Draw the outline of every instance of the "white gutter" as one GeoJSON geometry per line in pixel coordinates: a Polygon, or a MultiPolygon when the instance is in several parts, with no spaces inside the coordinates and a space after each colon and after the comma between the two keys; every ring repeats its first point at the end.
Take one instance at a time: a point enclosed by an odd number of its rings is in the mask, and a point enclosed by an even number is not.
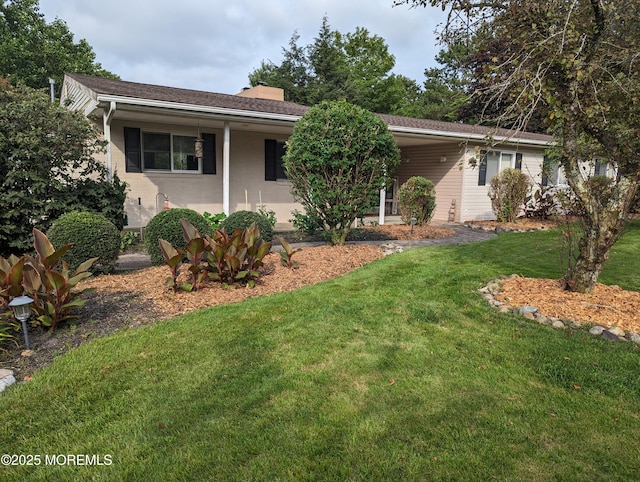
{"type": "MultiPolygon", "coordinates": [[[[455,139],[486,142],[487,136],[483,134],[479,134],[447,131],[439,131],[435,130],[395,126],[389,125],[389,130],[395,134],[409,134],[418,137],[430,136],[431,137],[441,138],[444,140],[451,139],[455,139]]],[[[523,144],[538,146],[548,146],[553,145],[553,141],[537,140],[519,138],[515,137],[499,136],[492,136],[493,140],[500,143],[523,144]]]]}
{"type": "Polygon", "coordinates": [[[267,113],[260,111],[248,111],[246,110],[204,106],[198,105],[136,98],[107,95],[101,95],[97,96],[99,101],[110,102],[116,102],[120,104],[146,107],[150,107],[184,111],[196,113],[215,114],[227,117],[237,117],[241,119],[251,118],[252,119],[275,120],[290,122],[295,122],[302,116],[285,114],[267,113]]]}
{"type": "Polygon", "coordinates": [[[115,114],[117,106],[115,101],[111,101],[108,110],[106,108],[103,112],[103,117],[104,135],[107,142],[106,151],[106,160],[107,178],[110,183],[113,177],[113,169],[111,151],[111,122],[115,114]]]}
{"type": "MultiPolygon", "coordinates": [[[[266,113],[262,111],[251,111],[218,107],[214,107],[149,99],[128,97],[106,94],[98,94],[98,101],[113,102],[123,105],[186,111],[195,114],[209,114],[222,116],[230,120],[234,118],[241,120],[250,119],[256,121],[261,120],[265,122],[279,121],[286,123],[294,123],[303,116],[298,115],[271,113],[266,113]]],[[[470,141],[486,142],[487,135],[479,133],[469,133],[407,127],[388,125],[389,130],[394,134],[401,135],[411,135],[422,138],[426,136],[437,139],[448,140],[456,139],[470,141]]],[[[500,143],[518,144],[545,147],[552,145],[554,141],[550,141],[501,136],[493,136],[494,140],[500,143]]]]}

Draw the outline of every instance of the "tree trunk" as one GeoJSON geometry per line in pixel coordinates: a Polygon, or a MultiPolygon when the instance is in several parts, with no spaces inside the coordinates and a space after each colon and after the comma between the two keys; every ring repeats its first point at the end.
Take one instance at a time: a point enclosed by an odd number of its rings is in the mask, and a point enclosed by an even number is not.
{"type": "Polygon", "coordinates": [[[578,257],[574,265],[565,276],[567,290],[581,293],[592,294],[597,282],[598,277],[609,255],[610,250],[623,234],[629,210],[636,191],[636,184],[623,179],[619,181],[606,196],[596,191],[592,188],[581,191],[582,205],[586,213],[582,220],[584,233],[578,244],[579,252],[578,257]],[[603,197],[609,198],[604,201],[603,197]]]}
{"type": "Polygon", "coordinates": [[[566,288],[571,291],[588,294],[592,294],[597,282],[598,277],[603,268],[604,262],[609,258],[609,252],[617,237],[609,236],[607,232],[610,228],[614,231],[622,228],[609,227],[606,222],[595,223],[591,220],[584,220],[584,236],[579,241],[579,256],[574,265],[569,271],[566,276],[566,288]]]}
{"type": "Polygon", "coordinates": [[[330,236],[330,240],[332,245],[341,246],[345,244],[347,236],[350,230],[350,227],[343,227],[341,228],[333,228],[329,230],[330,236]]]}

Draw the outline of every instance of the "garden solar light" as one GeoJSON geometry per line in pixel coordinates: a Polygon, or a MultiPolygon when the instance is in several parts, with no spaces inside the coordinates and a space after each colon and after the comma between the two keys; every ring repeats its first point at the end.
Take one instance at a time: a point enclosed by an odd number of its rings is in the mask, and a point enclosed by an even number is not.
{"type": "Polygon", "coordinates": [[[28,335],[28,331],[26,322],[31,315],[31,306],[34,300],[28,296],[20,296],[15,298],[8,304],[13,310],[15,318],[21,322],[24,334],[26,348],[30,350],[30,345],[28,335]]]}

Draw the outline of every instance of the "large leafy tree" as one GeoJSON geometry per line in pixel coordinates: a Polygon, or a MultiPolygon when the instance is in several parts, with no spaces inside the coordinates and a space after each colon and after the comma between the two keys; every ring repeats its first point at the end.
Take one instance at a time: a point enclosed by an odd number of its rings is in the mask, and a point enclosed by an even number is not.
{"type": "Polygon", "coordinates": [[[60,87],[65,71],[112,78],[118,77],[105,70],[96,61],[92,47],[84,39],[74,43],[74,38],[65,22],[57,18],[49,24],[40,12],[38,0],[3,0],[0,4],[0,76],[7,78],[15,84],[21,83],[34,88],[44,88],[49,86],[49,78],[53,78],[60,87]]]}
{"type": "Polygon", "coordinates": [[[482,31],[485,42],[479,45],[480,51],[493,52],[482,68],[484,79],[481,94],[487,103],[496,102],[503,107],[494,121],[518,129],[525,129],[533,117],[543,112],[543,121],[558,142],[554,155],[563,168],[568,182],[583,213],[584,234],[580,240],[578,258],[565,277],[568,290],[591,293],[611,248],[621,235],[636,192],[640,175],[640,64],[637,59],[640,48],[640,3],[636,0],[551,0],[544,2],[513,0],[497,2],[490,0],[400,0],[395,3],[419,6],[437,6],[450,10],[449,20],[443,31],[443,38],[459,38],[462,29],[482,31]],[[607,181],[590,174],[583,166],[597,158],[606,159],[615,170],[616,177],[607,181]],[[465,16],[465,22],[456,22],[461,13],[465,16]]]}
{"type": "Polygon", "coordinates": [[[304,206],[308,215],[319,223],[329,233],[332,244],[343,245],[353,222],[375,206],[381,189],[387,187],[400,160],[399,150],[392,135],[383,121],[372,113],[345,101],[325,101],[311,108],[295,125],[292,135],[287,144],[287,151],[283,161],[288,178],[292,185],[292,193],[304,206]]]}
{"type": "Polygon", "coordinates": [[[325,16],[317,36],[311,44],[304,46],[298,45],[299,35],[295,31],[289,42],[288,48],[283,48],[283,61],[279,64],[263,60],[260,67],[248,74],[251,86],[263,82],[271,86],[283,88],[287,100],[306,105],[313,105],[325,100],[346,100],[363,108],[380,113],[398,113],[410,103],[421,90],[414,81],[406,77],[390,73],[395,64],[395,57],[389,53],[385,40],[380,37],[372,34],[366,29],[358,27],[354,32],[345,34],[332,30],[325,16]]]}
{"type": "Polygon", "coordinates": [[[105,145],[99,133],[81,114],[72,112],[50,101],[46,93],[21,85],[14,87],[5,79],[0,79],[0,207],[0,255],[26,252],[32,245],[31,236],[33,227],[46,231],[53,221],[63,213],[76,209],[81,209],[103,213],[121,228],[123,224],[125,187],[116,177],[113,182],[109,182],[103,165],[94,159],[94,155],[102,151],[105,145]]]}

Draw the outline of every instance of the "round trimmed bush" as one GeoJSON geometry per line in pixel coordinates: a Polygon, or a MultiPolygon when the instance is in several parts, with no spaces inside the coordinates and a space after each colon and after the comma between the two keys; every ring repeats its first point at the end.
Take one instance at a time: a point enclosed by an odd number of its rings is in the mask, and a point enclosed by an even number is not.
{"type": "Polygon", "coordinates": [[[180,221],[183,218],[190,222],[202,235],[207,234],[211,234],[211,229],[210,225],[204,217],[195,211],[184,208],[173,208],[162,212],[152,218],[147,225],[144,232],[144,241],[146,250],[150,257],[153,265],[161,265],[165,263],[162,253],[158,244],[158,239],[161,238],[170,243],[173,247],[182,249],[186,246],[180,221]]]}
{"type": "Polygon", "coordinates": [[[93,273],[112,273],[115,269],[120,249],[121,239],[120,233],[116,226],[102,214],[79,211],[74,211],[63,215],[54,222],[46,234],[53,246],[57,249],[66,243],[74,243],[73,247],[67,252],[63,258],[68,263],[72,273],[80,264],[88,259],[95,257],[99,258],[89,270],[93,273]]]}
{"type": "Polygon", "coordinates": [[[415,218],[417,225],[427,224],[432,219],[436,204],[436,194],[434,184],[429,180],[420,176],[415,176],[408,179],[400,188],[398,192],[398,196],[399,208],[402,221],[406,224],[411,224],[411,218],[415,218]]]}
{"type": "Polygon", "coordinates": [[[271,223],[267,217],[256,212],[243,210],[233,213],[221,222],[220,229],[221,229],[230,234],[237,229],[241,229],[243,230],[250,226],[255,221],[257,225],[262,239],[268,242],[272,240],[273,236],[273,228],[271,223]]]}

